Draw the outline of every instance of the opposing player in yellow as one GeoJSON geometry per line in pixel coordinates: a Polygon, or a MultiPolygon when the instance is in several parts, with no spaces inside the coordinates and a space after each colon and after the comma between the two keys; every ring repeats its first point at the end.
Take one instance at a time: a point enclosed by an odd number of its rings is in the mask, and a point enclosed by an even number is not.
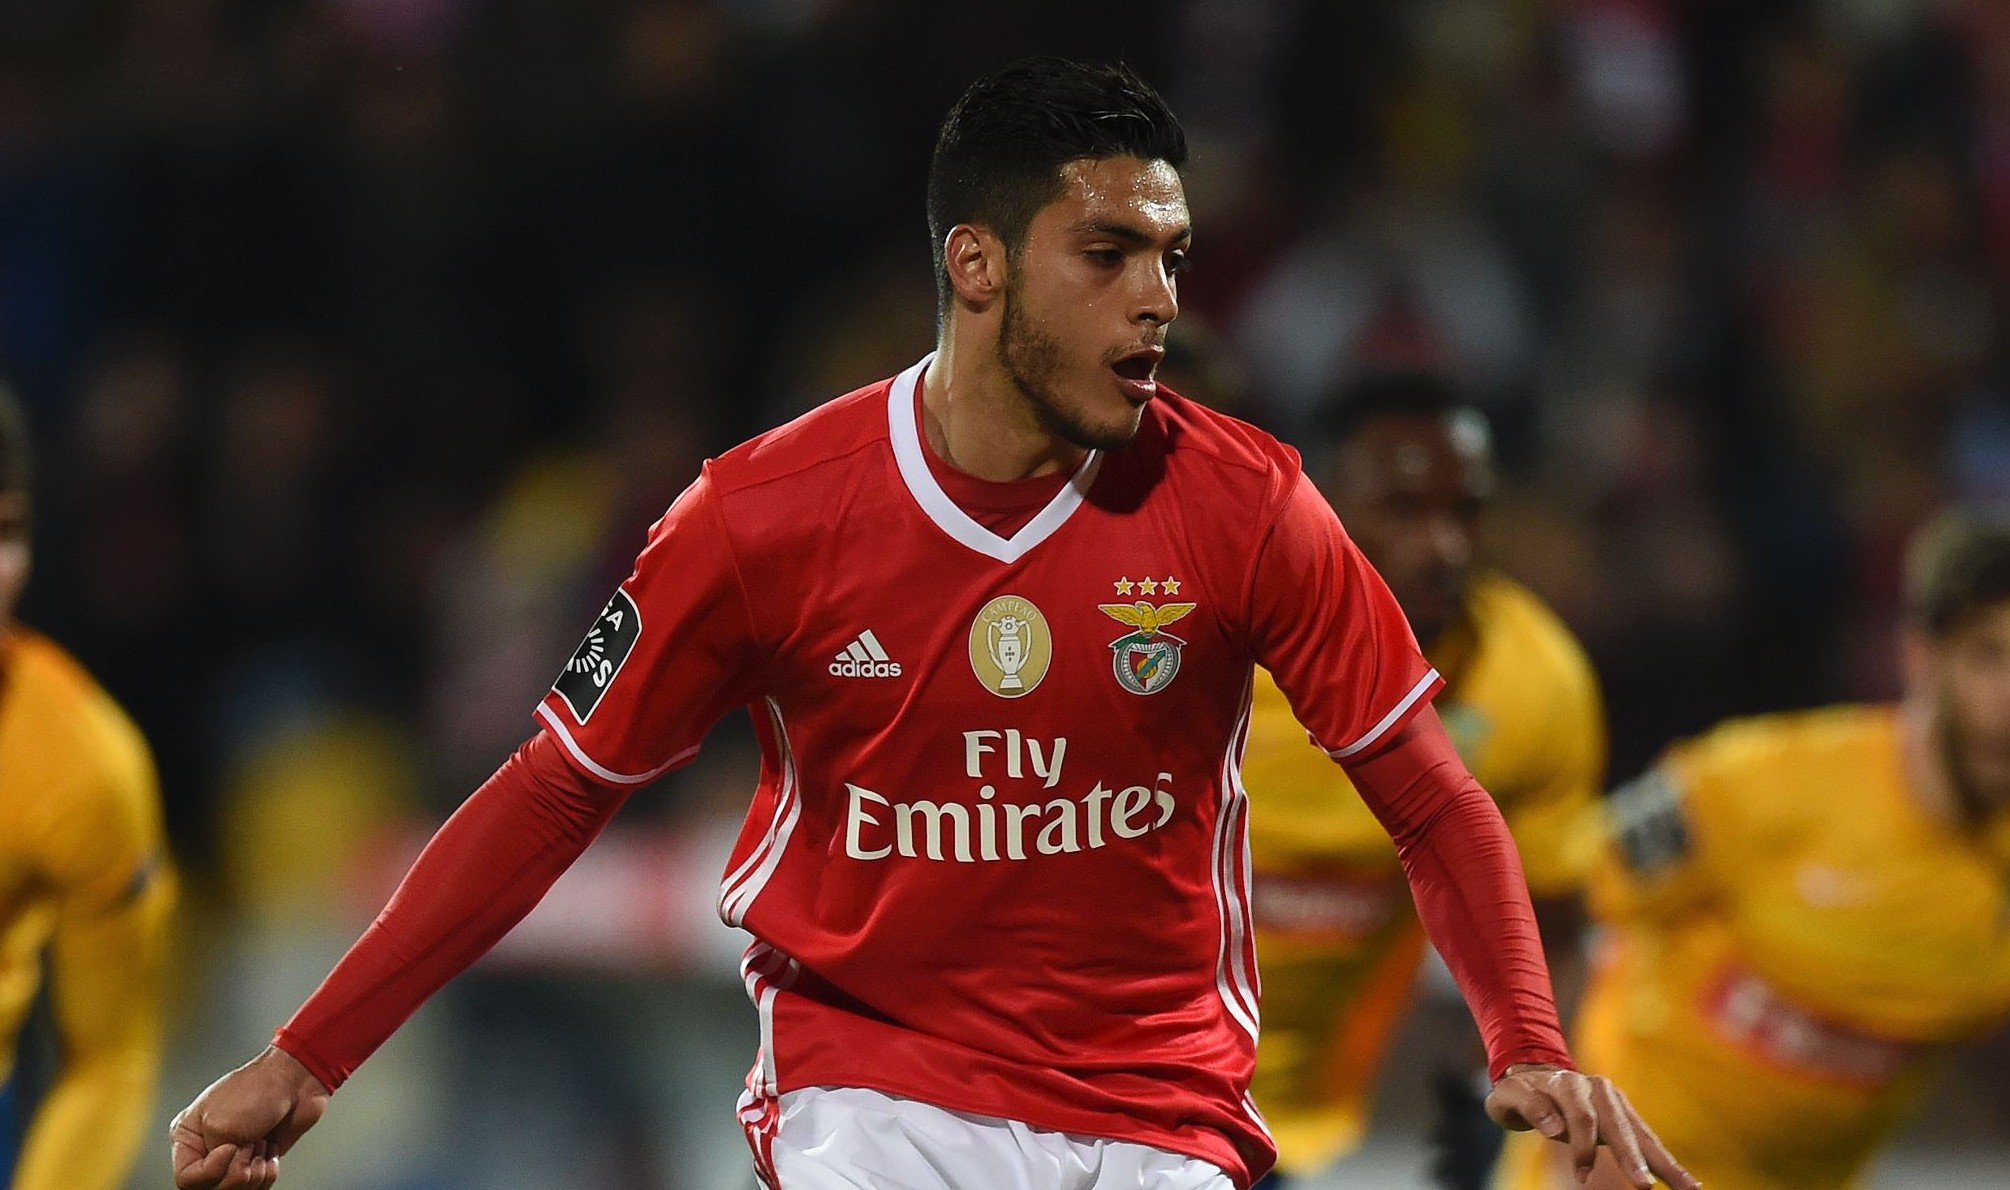
{"type": "MultiPolygon", "coordinates": [[[[1606,739],[1596,680],[1582,650],[1556,616],[1525,588],[1473,561],[1479,521],[1495,484],[1487,421],[1443,381],[1423,374],[1390,374],[1363,380],[1341,395],[1308,451],[1308,466],[1355,540],[1392,588],[1432,663],[1448,682],[1436,705],[1465,761],[1500,805],[1518,845],[1553,964],[1562,943],[1575,952],[1577,894],[1596,849],[1584,826],[1603,787],[1606,739]]],[[[1364,1129],[1379,1063],[1411,1000],[1425,944],[1395,849],[1341,770],[1309,742],[1275,684],[1259,670],[1243,778],[1249,792],[1262,1001],[1262,1028],[1253,1094],[1280,1148],[1277,1181],[1318,1171],[1355,1146],[1364,1129]]],[[[1456,1179],[1466,1185],[1485,1177],[1483,1170],[1456,1179]]],[[[1486,1126],[1474,1094],[1472,1116],[1486,1126]]]]}
{"type": "MultiPolygon", "coordinates": [[[[1610,847],[1592,879],[1592,910],[1607,926],[1578,1022],[1574,1047],[1584,1068],[1625,1079],[1642,1114],[1712,1190],[1838,1190],[1858,1186],[1875,1153],[1917,1103],[1947,1044],[1977,1037],[2010,1017],[2010,520],[1952,514],[1917,538],[1909,561],[1904,700],[1896,706],[1850,706],[1730,722],[1671,750],[1655,770],[1610,795],[1610,847]]],[[[1568,1172],[1512,1142],[1501,1183],[1530,1190],[1578,1185],[1568,1172]]],[[[1624,1185],[1601,1163],[1593,1185],[1624,1185]]]]}
{"type": "Polygon", "coordinates": [[[124,1185],[149,1115],[161,1050],[160,987],[173,889],[165,863],[158,794],[150,756],[138,731],[104,691],[61,648],[12,621],[29,569],[28,445],[19,411],[0,394],[0,1185],[17,1190],[111,1190],[124,1185]],[[45,959],[53,1020],[59,1035],[59,1064],[31,1116],[24,1112],[13,1079],[19,1031],[44,978],[45,959]]]}

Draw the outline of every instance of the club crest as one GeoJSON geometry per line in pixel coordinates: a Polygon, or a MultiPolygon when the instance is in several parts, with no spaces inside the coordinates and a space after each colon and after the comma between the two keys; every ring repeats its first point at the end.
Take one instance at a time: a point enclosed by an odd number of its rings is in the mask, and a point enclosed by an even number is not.
{"type": "Polygon", "coordinates": [[[1153,604],[1143,599],[1129,603],[1098,604],[1099,609],[1116,621],[1131,627],[1133,631],[1111,642],[1113,675],[1122,687],[1138,696],[1152,694],[1168,686],[1179,670],[1185,641],[1165,631],[1166,626],[1185,617],[1196,609],[1197,604],[1192,602],[1153,604]]]}

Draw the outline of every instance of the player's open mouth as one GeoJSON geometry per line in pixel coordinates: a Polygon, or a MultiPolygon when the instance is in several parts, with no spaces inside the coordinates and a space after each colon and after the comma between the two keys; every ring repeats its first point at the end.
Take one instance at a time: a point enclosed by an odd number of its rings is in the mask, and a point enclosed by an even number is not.
{"type": "Polygon", "coordinates": [[[1163,347],[1146,347],[1121,357],[1112,364],[1111,369],[1132,400],[1140,402],[1149,401],[1156,393],[1155,371],[1165,354],[1163,347]]]}

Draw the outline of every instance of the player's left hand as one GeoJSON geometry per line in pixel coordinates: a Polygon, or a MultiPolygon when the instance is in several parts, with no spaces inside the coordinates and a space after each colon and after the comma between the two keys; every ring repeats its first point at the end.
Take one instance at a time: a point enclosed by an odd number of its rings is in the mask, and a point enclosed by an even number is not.
{"type": "Polygon", "coordinates": [[[1504,1128],[1518,1131],[1533,1130],[1570,1147],[1579,1183],[1589,1179],[1601,1145],[1609,1147],[1619,1167],[1639,1190],[1652,1190],[1657,1176],[1676,1190],[1700,1190],[1701,1183],[1672,1156],[1623,1095],[1608,1079],[1542,1064],[1510,1066],[1485,1100],[1488,1115],[1504,1128]]]}

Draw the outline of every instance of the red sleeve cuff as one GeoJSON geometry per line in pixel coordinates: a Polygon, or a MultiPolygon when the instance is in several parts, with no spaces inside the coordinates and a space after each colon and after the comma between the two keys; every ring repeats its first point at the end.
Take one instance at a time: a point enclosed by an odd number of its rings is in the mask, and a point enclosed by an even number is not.
{"type": "Polygon", "coordinates": [[[338,1089],[352,1071],[340,1071],[313,1051],[288,1028],[282,1027],[275,1032],[272,1044],[298,1061],[331,1093],[338,1089]]]}
{"type": "Polygon", "coordinates": [[[1577,1070],[1573,1059],[1568,1053],[1560,1049],[1548,1050],[1532,1049],[1525,1052],[1502,1056],[1493,1060],[1488,1068],[1491,1081],[1498,1082],[1511,1067],[1525,1065],[1546,1065],[1568,1070],[1577,1070]]]}

